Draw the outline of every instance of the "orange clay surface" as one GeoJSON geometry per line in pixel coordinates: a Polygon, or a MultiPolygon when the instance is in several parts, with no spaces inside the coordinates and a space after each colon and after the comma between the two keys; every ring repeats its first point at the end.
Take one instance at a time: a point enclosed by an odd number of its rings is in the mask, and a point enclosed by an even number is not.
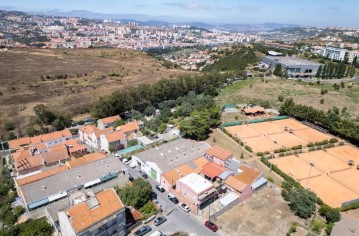
{"type": "Polygon", "coordinates": [[[297,180],[305,179],[309,177],[313,177],[321,175],[321,172],[315,168],[310,166],[309,164],[297,157],[293,155],[292,155],[290,156],[289,156],[277,158],[270,160],[271,163],[275,165],[284,172],[290,176],[297,180]]]}
{"type": "Polygon", "coordinates": [[[299,145],[304,145],[307,143],[286,131],[285,133],[269,135],[267,137],[274,142],[275,140],[279,146],[288,148],[299,145]]]}
{"type": "Polygon", "coordinates": [[[267,135],[270,134],[282,133],[286,130],[280,128],[280,127],[273,125],[269,122],[263,122],[259,123],[249,124],[248,126],[252,128],[258,132],[259,133],[267,135]]]}
{"type": "Polygon", "coordinates": [[[359,178],[359,170],[353,167],[348,170],[331,173],[328,175],[331,177],[342,184],[356,193],[359,194],[359,186],[358,182],[359,178]]]}
{"type": "Polygon", "coordinates": [[[308,127],[307,129],[298,130],[293,132],[294,135],[299,138],[303,140],[307,143],[312,142],[319,142],[325,140],[327,140],[331,138],[332,137],[328,135],[314,129],[308,127]]]}
{"type": "Polygon", "coordinates": [[[265,136],[258,136],[260,137],[246,138],[241,140],[244,142],[244,145],[247,145],[251,147],[254,153],[261,152],[270,151],[280,148],[280,146],[276,144],[265,136]]]}
{"type": "MultiPolygon", "coordinates": [[[[330,154],[343,161],[347,164],[349,160],[353,160],[354,161],[354,165],[359,165],[359,149],[347,145],[343,145],[345,146],[341,146],[332,148],[326,150],[328,154],[330,154]]],[[[359,182],[359,179],[358,180],[359,182]]]]}
{"type": "Polygon", "coordinates": [[[277,126],[278,127],[284,130],[286,126],[287,127],[295,131],[296,130],[305,129],[309,128],[309,127],[299,122],[294,119],[285,119],[283,120],[271,121],[270,123],[277,126]]]}
{"type": "Polygon", "coordinates": [[[336,158],[324,151],[320,150],[321,151],[314,151],[306,153],[299,154],[299,158],[303,160],[309,164],[310,163],[314,163],[315,168],[316,168],[325,173],[325,174],[329,172],[343,170],[351,168],[348,164],[336,158]]]}
{"type": "Polygon", "coordinates": [[[235,137],[237,137],[241,139],[246,138],[259,136],[260,134],[253,129],[247,125],[238,125],[236,126],[226,127],[225,129],[235,137]]]}
{"type": "Polygon", "coordinates": [[[301,185],[305,188],[309,188],[311,190],[328,205],[332,207],[340,207],[344,201],[345,202],[352,200],[358,199],[359,195],[355,193],[349,189],[339,183],[326,175],[321,176],[307,179],[300,181],[301,185]]]}

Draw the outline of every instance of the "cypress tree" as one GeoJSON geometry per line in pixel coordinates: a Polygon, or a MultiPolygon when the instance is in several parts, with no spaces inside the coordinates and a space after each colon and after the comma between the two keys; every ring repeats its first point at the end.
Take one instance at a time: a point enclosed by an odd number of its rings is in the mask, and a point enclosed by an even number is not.
{"type": "Polygon", "coordinates": [[[325,64],[322,71],[321,77],[324,78],[326,77],[326,73],[327,67],[325,64]]]}
{"type": "Polygon", "coordinates": [[[316,73],[315,77],[318,78],[321,76],[322,70],[322,65],[320,65],[316,73]]]}

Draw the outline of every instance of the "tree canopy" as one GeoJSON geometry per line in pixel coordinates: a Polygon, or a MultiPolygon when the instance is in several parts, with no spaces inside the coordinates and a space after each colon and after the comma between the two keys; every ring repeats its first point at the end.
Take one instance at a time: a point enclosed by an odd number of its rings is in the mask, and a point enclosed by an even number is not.
{"type": "Polygon", "coordinates": [[[142,208],[147,202],[151,200],[151,196],[152,188],[150,184],[145,180],[141,178],[136,178],[133,182],[132,186],[126,186],[117,190],[118,195],[125,205],[130,206],[132,206],[138,209],[142,208]]]}

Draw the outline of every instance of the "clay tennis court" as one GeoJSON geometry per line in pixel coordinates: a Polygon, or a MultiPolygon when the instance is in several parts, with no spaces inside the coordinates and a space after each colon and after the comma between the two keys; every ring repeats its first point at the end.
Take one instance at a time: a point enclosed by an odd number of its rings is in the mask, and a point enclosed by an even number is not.
{"type": "Polygon", "coordinates": [[[309,128],[309,127],[299,122],[294,119],[285,119],[281,120],[271,121],[270,123],[278,127],[283,130],[287,127],[289,129],[291,129],[295,131],[298,130],[305,129],[309,128]]]}
{"type": "Polygon", "coordinates": [[[321,176],[307,179],[300,181],[301,185],[305,188],[309,188],[312,191],[328,205],[332,207],[339,207],[345,202],[357,199],[359,198],[359,195],[355,193],[336,181],[326,175],[321,176]]]}
{"type": "Polygon", "coordinates": [[[273,125],[269,122],[263,122],[259,123],[249,124],[248,126],[252,128],[256,131],[261,134],[266,134],[264,135],[272,134],[281,133],[285,132],[285,130],[278,127],[274,125],[273,125]]]}
{"type": "Polygon", "coordinates": [[[309,128],[293,131],[293,134],[297,137],[303,140],[307,143],[312,142],[320,142],[326,140],[328,140],[333,137],[328,135],[314,129],[307,127],[309,128]]]}
{"type": "Polygon", "coordinates": [[[275,165],[284,172],[293,178],[299,181],[300,180],[306,179],[309,177],[313,177],[320,176],[322,173],[314,167],[312,167],[307,163],[299,158],[293,155],[289,156],[277,158],[270,160],[271,163],[275,165]]]}
{"type": "Polygon", "coordinates": [[[330,173],[329,176],[330,177],[337,181],[351,190],[356,193],[359,194],[359,186],[358,182],[359,178],[359,170],[356,169],[352,167],[351,169],[343,171],[333,172],[335,173],[330,173]]]}
{"type": "Polygon", "coordinates": [[[325,173],[342,170],[350,169],[350,166],[346,163],[336,158],[324,151],[320,150],[321,151],[316,151],[305,153],[299,154],[299,158],[303,160],[309,164],[309,163],[313,163],[315,167],[316,168],[325,173]]]}
{"type": "Polygon", "coordinates": [[[240,125],[228,127],[224,128],[235,137],[240,138],[243,142],[247,143],[246,145],[250,146],[254,152],[264,152],[268,151],[270,152],[276,149],[285,147],[286,148],[290,148],[294,146],[300,145],[304,146],[310,142],[315,142],[327,140],[331,138],[331,136],[320,132],[293,119],[282,119],[284,120],[271,121],[256,123],[245,125],[240,125]],[[273,145],[274,140],[279,145],[273,145]]]}
{"type": "Polygon", "coordinates": [[[353,160],[354,161],[354,165],[359,165],[359,149],[346,145],[343,145],[345,146],[341,146],[332,148],[326,150],[328,154],[330,154],[346,163],[348,163],[349,160],[353,160]]]}
{"type": "Polygon", "coordinates": [[[276,143],[281,147],[289,148],[294,146],[301,145],[305,145],[306,143],[306,142],[287,132],[284,133],[269,135],[267,137],[274,142],[278,142],[276,143]]]}
{"type": "Polygon", "coordinates": [[[247,145],[251,147],[254,153],[260,152],[264,152],[274,150],[280,148],[280,146],[264,136],[257,136],[259,137],[248,138],[242,139],[242,140],[246,146],[247,145]]]}
{"type": "Polygon", "coordinates": [[[225,129],[235,137],[239,137],[240,139],[252,137],[260,136],[260,134],[247,125],[239,125],[235,126],[227,127],[225,129]]]}

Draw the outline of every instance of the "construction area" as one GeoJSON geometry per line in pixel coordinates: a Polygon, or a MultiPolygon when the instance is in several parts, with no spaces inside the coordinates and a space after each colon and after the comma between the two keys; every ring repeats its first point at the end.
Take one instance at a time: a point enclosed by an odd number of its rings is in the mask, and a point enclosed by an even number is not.
{"type": "Polygon", "coordinates": [[[271,163],[296,180],[305,188],[309,189],[315,193],[328,205],[332,207],[340,207],[359,200],[359,186],[357,182],[359,178],[359,171],[357,167],[359,164],[359,149],[346,145],[345,145],[332,148],[293,155],[271,159],[271,163]]]}
{"type": "Polygon", "coordinates": [[[251,147],[254,153],[263,152],[272,152],[277,149],[284,148],[289,148],[300,145],[306,145],[311,142],[318,142],[331,139],[333,137],[329,135],[316,130],[299,122],[294,119],[280,119],[282,120],[277,120],[254,123],[244,124],[226,127],[225,128],[232,136],[240,139],[245,145],[251,147]]]}

